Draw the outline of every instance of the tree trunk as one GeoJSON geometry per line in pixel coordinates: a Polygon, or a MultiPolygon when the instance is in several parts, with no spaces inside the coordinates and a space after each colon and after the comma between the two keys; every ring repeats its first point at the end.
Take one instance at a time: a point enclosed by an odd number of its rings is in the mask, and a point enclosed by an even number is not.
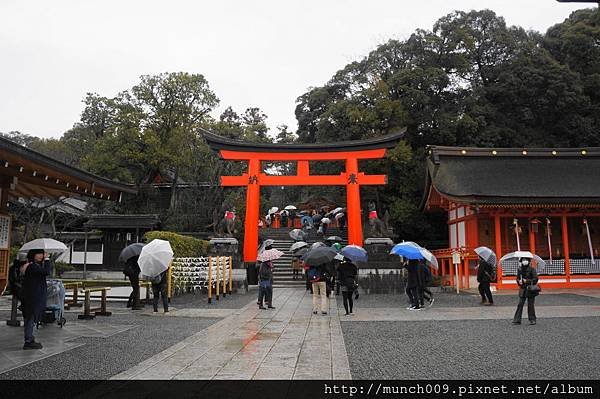
{"type": "Polygon", "coordinates": [[[176,190],[178,178],[178,172],[179,174],[178,168],[175,168],[174,175],[174,179],[173,179],[171,192],[170,205],[169,210],[171,211],[175,209],[177,204],[177,200],[176,195],[177,194],[176,190]]]}

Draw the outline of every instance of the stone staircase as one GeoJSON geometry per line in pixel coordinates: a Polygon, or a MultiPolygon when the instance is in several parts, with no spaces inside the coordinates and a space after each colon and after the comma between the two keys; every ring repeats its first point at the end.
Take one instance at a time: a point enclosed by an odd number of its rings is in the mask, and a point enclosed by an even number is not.
{"type": "MultiPolygon", "coordinates": [[[[273,262],[274,268],[274,282],[273,284],[274,288],[290,288],[305,287],[305,281],[302,273],[294,279],[291,263],[292,259],[292,255],[290,248],[294,242],[290,237],[288,232],[293,229],[289,228],[271,229],[260,229],[260,235],[262,239],[271,239],[275,240],[273,247],[285,253],[283,256],[273,262]]],[[[347,245],[347,231],[342,231],[337,228],[329,228],[325,237],[317,235],[316,229],[310,230],[309,236],[306,242],[311,244],[317,241],[321,241],[330,236],[339,236],[344,240],[341,245],[347,245]]]]}

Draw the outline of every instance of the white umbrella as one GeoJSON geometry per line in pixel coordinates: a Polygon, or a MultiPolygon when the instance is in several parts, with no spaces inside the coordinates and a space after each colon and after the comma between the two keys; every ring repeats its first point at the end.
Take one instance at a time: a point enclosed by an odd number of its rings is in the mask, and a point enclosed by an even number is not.
{"type": "Polygon", "coordinates": [[[338,220],[342,218],[342,216],[343,218],[345,214],[342,212],[335,214],[335,219],[338,220]]]}
{"type": "Polygon", "coordinates": [[[273,207],[269,209],[268,213],[269,215],[277,212],[280,209],[277,207],[273,207]]]}
{"type": "Polygon", "coordinates": [[[298,209],[296,207],[292,205],[289,205],[284,208],[286,210],[294,210],[298,209]]]}
{"type": "Polygon", "coordinates": [[[532,259],[536,261],[538,267],[540,268],[544,267],[546,263],[545,262],[542,258],[528,251],[514,251],[516,252],[509,253],[505,255],[500,259],[500,263],[502,263],[510,259],[515,259],[525,258],[532,259]]]}
{"type": "Polygon", "coordinates": [[[167,269],[173,258],[173,251],[169,242],[161,239],[154,239],[142,248],[138,261],[139,266],[142,274],[149,277],[155,277],[167,269]]]}
{"type": "Polygon", "coordinates": [[[53,239],[45,238],[36,239],[25,244],[19,249],[19,253],[26,253],[30,250],[34,249],[39,250],[43,250],[47,253],[53,253],[51,254],[61,253],[65,252],[68,248],[65,244],[59,241],[53,239]]]}
{"type": "Polygon", "coordinates": [[[322,218],[321,221],[321,223],[327,224],[331,223],[331,220],[328,218],[322,218]]]}
{"type": "Polygon", "coordinates": [[[343,209],[342,207],[338,207],[336,208],[330,212],[330,213],[334,215],[342,211],[343,209]]]}

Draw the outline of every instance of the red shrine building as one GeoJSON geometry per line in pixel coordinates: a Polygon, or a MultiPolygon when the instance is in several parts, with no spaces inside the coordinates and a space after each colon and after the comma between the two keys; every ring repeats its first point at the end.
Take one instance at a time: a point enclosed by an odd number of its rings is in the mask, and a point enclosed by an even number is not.
{"type": "MultiPolygon", "coordinates": [[[[518,249],[533,252],[548,263],[541,271],[540,282],[543,288],[599,288],[600,282],[600,148],[563,149],[467,148],[429,146],[428,151],[425,188],[422,209],[427,212],[443,212],[447,214],[449,237],[448,247],[434,252],[440,263],[439,272],[447,284],[455,285],[457,277],[462,288],[475,286],[477,256],[473,250],[479,246],[486,246],[494,250],[499,258],[518,249]],[[452,258],[454,252],[460,252],[460,264],[455,269],[452,258]]],[[[517,261],[497,265],[497,289],[515,289],[516,284],[517,261]]]]}

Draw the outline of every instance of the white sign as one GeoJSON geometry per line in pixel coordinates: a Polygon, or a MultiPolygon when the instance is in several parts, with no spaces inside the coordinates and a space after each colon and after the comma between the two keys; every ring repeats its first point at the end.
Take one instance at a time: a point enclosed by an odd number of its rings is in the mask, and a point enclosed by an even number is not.
{"type": "Polygon", "coordinates": [[[0,249],[5,249],[3,250],[9,249],[10,226],[11,218],[9,215],[0,215],[0,249]]]}
{"type": "Polygon", "coordinates": [[[461,259],[460,252],[453,252],[452,254],[452,258],[453,264],[459,264],[461,263],[461,259]]]}

